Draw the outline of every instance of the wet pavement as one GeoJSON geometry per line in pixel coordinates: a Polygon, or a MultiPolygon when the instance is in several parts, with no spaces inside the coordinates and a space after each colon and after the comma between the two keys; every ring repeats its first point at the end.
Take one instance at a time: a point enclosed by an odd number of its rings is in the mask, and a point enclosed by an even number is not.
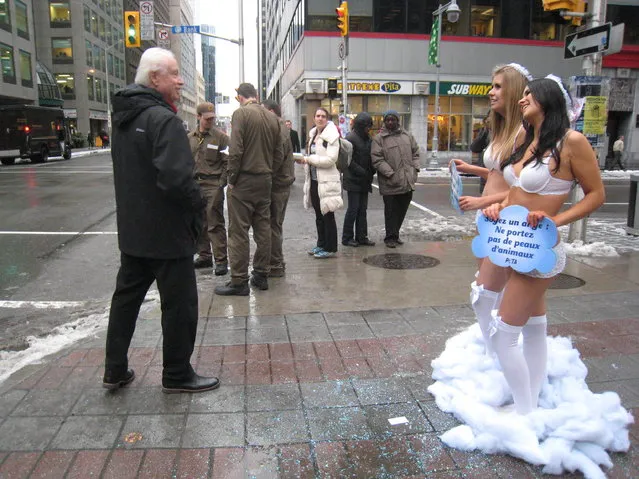
{"type": "MultiPolygon", "coordinates": [[[[430,362],[443,351],[447,339],[475,322],[468,303],[469,285],[476,268],[468,239],[444,242],[409,240],[391,253],[375,235],[376,247],[341,248],[337,258],[318,260],[305,253],[313,244],[312,213],[303,211],[296,191],[284,226],[291,225],[285,244],[287,276],[269,279],[269,291],[251,290],[250,297],[222,297],[212,295],[213,287],[229,279],[212,276],[212,269],[198,271],[200,319],[193,361],[199,373],[219,376],[223,384],[218,390],[200,394],[165,395],[161,391],[161,351],[160,310],[157,302],[141,314],[130,353],[130,363],[138,376],[130,386],[112,393],[101,388],[104,357],[104,332],[78,342],[38,364],[26,366],[0,385],[0,477],[199,478],[316,478],[527,478],[542,477],[541,469],[510,457],[461,452],[444,446],[438,436],[457,423],[454,417],[441,412],[425,389],[432,383],[430,362]],[[405,423],[390,425],[391,418],[407,418],[405,423]]],[[[639,411],[639,252],[611,258],[569,258],[565,272],[586,282],[576,289],[554,289],[548,292],[549,332],[571,337],[589,370],[587,381],[593,391],[616,391],[636,417],[639,411]]],[[[631,452],[612,455],[614,466],[607,476],[615,478],[639,477],[638,425],[631,428],[631,452]]]]}

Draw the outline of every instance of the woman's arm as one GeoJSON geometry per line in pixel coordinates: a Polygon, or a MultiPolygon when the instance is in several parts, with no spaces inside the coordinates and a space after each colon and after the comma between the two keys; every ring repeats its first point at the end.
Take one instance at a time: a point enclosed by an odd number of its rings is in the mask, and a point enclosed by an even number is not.
{"type": "Polygon", "coordinates": [[[470,210],[481,209],[486,208],[494,203],[501,203],[506,198],[508,194],[508,190],[501,192],[490,195],[479,197],[468,196],[464,196],[460,197],[459,204],[463,211],[470,210]]]}
{"type": "Polygon", "coordinates": [[[464,161],[460,159],[453,159],[450,161],[454,163],[456,167],[459,172],[467,174],[471,174],[486,179],[488,178],[489,171],[487,168],[469,164],[464,161]]]}

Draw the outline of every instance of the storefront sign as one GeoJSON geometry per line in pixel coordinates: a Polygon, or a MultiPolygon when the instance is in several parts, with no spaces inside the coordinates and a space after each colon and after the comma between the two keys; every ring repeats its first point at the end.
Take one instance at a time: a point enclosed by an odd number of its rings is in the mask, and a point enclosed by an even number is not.
{"type": "Polygon", "coordinates": [[[533,229],[527,222],[528,210],[522,206],[514,205],[502,209],[498,221],[493,221],[482,215],[478,216],[477,223],[479,234],[472,240],[472,250],[475,256],[479,258],[488,257],[493,264],[503,267],[510,267],[519,272],[526,273],[535,269],[542,273],[547,273],[552,270],[556,262],[556,255],[552,249],[557,241],[557,228],[553,221],[546,217],[533,229]]]}
{"type": "MultiPolygon", "coordinates": [[[[446,82],[440,82],[439,87],[439,95],[460,96],[486,96],[490,90],[492,86],[490,83],[468,83],[446,82]]],[[[430,82],[430,95],[436,95],[436,82],[430,82]]]]}
{"type": "Polygon", "coordinates": [[[91,110],[89,112],[89,117],[90,119],[103,120],[108,120],[108,117],[107,112],[103,111],[99,111],[91,110]]]}
{"type": "MultiPolygon", "coordinates": [[[[358,80],[348,81],[348,93],[361,94],[391,94],[412,95],[413,93],[412,88],[413,82],[407,81],[380,81],[358,80]]],[[[342,90],[342,82],[338,80],[337,88],[340,93],[342,90]]]]}
{"type": "Polygon", "coordinates": [[[77,109],[63,109],[64,113],[64,117],[70,119],[77,118],[77,109]]]}

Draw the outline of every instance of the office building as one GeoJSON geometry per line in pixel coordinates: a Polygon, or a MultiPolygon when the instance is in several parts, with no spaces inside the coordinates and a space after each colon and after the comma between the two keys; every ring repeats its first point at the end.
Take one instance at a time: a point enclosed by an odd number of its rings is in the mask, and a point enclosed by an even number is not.
{"type": "MultiPolygon", "coordinates": [[[[196,111],[197,90],[194,34],[170,34],[171,48],[179,64],[181,75],[184,81],[181,99],[178,109],[178,114],[183,121],[187,130],[191,131],[197,126],[196,111]]],[[[193,25],[193,5],[191,0],[170,0],[169,5],[170,24],[175,25],[193,25]]]]}

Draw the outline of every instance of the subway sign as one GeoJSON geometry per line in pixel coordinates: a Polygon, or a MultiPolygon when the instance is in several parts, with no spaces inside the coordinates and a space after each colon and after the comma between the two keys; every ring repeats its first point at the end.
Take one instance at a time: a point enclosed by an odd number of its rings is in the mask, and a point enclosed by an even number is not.
{"type": "MultiPolygon", "coordinates": [[[[439,87],[439,95],[456,96],[470,96],[477,97],[486,96],[490,90],[492,86],[490,83],[473,83],[451,82],[440,82],[439,87]]],[[[430,82],[430,95],[436,95],[436,82],[430,82]]]]}

